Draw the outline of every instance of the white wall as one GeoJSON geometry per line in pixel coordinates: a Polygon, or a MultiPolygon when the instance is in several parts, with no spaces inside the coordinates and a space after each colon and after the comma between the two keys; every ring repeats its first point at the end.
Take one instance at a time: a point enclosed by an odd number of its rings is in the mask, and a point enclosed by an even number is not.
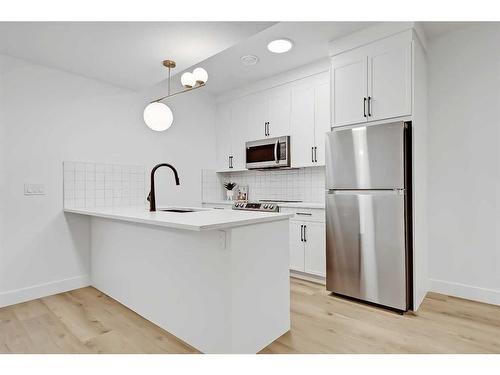
{"type": "Polygon", "coordinates": [[[144,165],[149,169],[158,162],[170,162],[178,169],[181,185],[176,187],[170,171],[165,169],[159,173],[157,188],[160,203],[192,204],[199,205],[201,201],[201,168],[214,168],[215,160],[214,116],[215,107],[213,97],[201,90],[176,97],[170,104],[175,116],[173,127],[162,133],[153,132],[147,128],[142,119],[142,112],[146,102],[166,92],[166,87],[157,87],[145,93],[135,93],[85,78],[0,55],[1,118],[0,153],[1,191],[0,236],[0,306],[83,285],[88,282],[89,266],[89,218],[63,213],[62,184],[62,160],[106,162],[144,165]],[[28,197],[23,195],[23,183],[45,183],[46,195],[28,197]]]}
{"type": "Polygon", "coordinates": [[[499,158],[500,138],[500,50],[497,45],[500,38],[500,23],[466,28],[446,35],[430,43],[428,56],[429,66],[429,103],[430,115],[429,140],[429,196],[430,204],[429,227],[430,259],[429,258],[431,290],[471,299],[500,304],[500,162],[499,158]]]}

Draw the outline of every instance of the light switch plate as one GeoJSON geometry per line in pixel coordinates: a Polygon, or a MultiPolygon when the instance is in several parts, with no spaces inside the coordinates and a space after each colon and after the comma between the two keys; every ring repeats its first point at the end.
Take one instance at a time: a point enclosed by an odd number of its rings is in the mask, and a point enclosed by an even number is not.
{"type": "Polygon", "coordinates": [[[45,195],[45,189],[44,184],[25,184],[24,187],[24,195],[45,195]]]}

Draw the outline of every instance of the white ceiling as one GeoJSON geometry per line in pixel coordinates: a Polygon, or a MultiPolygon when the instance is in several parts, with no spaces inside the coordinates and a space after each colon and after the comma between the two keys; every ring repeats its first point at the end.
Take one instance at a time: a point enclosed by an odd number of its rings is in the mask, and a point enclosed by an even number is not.
{"type": "MultiPolygon", "coordinates": [[[[153,22],[0,22],[0,52],[12,56],[131,89],[137,90],[152,86],[166,79],[167,71],[160,63],[169,57],[178,63],[173,76],[195,65],[202,66],[210,73],[206,90],[216,94],[266,78],[328,56],[328,42],[361,29],[372,26],[373,22],[153,22]],[[294,43],[294,48],[286,54],[272,54],[266,48],[268,41],[281,37],[290,38],[294,43]],[[240,57],[247,54],[259,56],[259,63],[253,66],[245,66],[240,61],[240,57]]],[[[427,38],[433,39],[454,30],[476,24],[478,22],[422,22],[427,38]]]]}
{"type": "Polygon", "coordinates": [[[0,53],[5,54],[110,83],[119,86],[137,90],[153,85],[165,79],[168,71],[160,64],[165,58],[174,59],[177,63],[176,72],[183,70],[224,50],[275,23],[271,22],[82,22],[0,22],[0,53]]]}
{"type": "Polygon", "coordinates": [[[374,22],[280,22],[250,37],[236,45],[214,56],[199,64],[209,72],[209,80],[206,89],[216,94],[251,83],[323,58],[329,56],[328,47],[328,42],[332,40],[351,33],[374,24],[374,22]],[[267,43],[275,38],[290,38],[294,43],[294,48],[289,52],[282,54],[273,54],[267,50],[267,43]],[[246,66],[241,63],[240,57],[249,54],[258,56],[259,62],[252,66],[246,66]]]}
{"type": "Polygon", "coordinates": [[[426,37],[430,40],[434,39],[453,31],[463,28],[481,24],[483,22],[422,22],[422,24],[426,37]]]}

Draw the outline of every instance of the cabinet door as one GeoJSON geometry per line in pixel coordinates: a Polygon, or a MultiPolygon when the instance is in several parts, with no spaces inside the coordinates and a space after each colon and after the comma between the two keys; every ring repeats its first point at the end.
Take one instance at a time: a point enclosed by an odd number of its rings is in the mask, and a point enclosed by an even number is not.
{"type": "Polygon", "coordinates": [[[412,78],[411,69],[411,43],[398,44],[394,45],[382,45],[374,47],[368,59],[368,90],[370,99],[369,104],[368,121],[379,120],[403,116],[411,114],[411,82],[412,78]]]}
{"type": "Polygon", "coordinates": [[[284,86],[269,90],[267,94],[267,121],[269,122],[268,129],[269,137],[276,137],[290,134],[291,99],[291,88],[289,84],[284,86]]]}
{"type": "Polygon", "coordinates": [[[302,239],[301,233],[303,222],[297,221],[290,221],[290,229],[289,233],[290,239],[289,243],[290,249],[290,269],[304,272],[304,243],[302,239]]]}
{"type": "Polygon", "coordinates": [[[326,229],[324,223],[304,222],[306,226],[305,231],[305,257],[304,255],[305,263],[304,268],[307,273],[323,276],[326,276],[326,229]]]}
{"type": "Polygon", "coordinates": [[[291,128],[291,162],[293,167],[305,167],[315,165],[313,156],[314,138],[315,106],[315,89],[313,85],[301,85],[294,88],[292,92],[292,105],[291,128]]]}
{"type": "Polygon", "coordinates": [[[314,165],[325,165],[325,141],[326,133],[331,130],[330,119],[330,85],[328,81],[317,86],[315,90],[315,120],[314,135],[315,141],[314,141],[316,149],[315,152],[315,161],[314,165]]]}
{"type": "Polygon", "coordinates": [[[229,169],[229,158],[231,154],[231,130],[230,126],[231,122],[231,109],[229,103],[222,103],[218,105],[216,115],[216,154],[217,170],[225,170],[229,169]]]}
{"type": "Polygon", "coordinates": [[[332,114],[332,126],[339,126],[366,122],[365,105],[364,100],[367,96],[367,57],[358,53],[347,53],[332,59],[331,78],[331,82],[332,88],[331,92],[332,96],[332,104],[331,108],[332,114]]]}
{"type": "Polygon", "coordinates": [[[232,103],[231,112],[231,150],[233,158],[232,163],[233,169],[240,170],[245,169],[246,161],[246,152],[245,143],[247,139],[250,109],[248,105],[248,97],[244,97],[236,100],[232,103]]]}
{"type": "Polygon", "coordinates": [[[249,110],[248,115],[248,126],[247,141],[252,141],[262,139],[266,137],[266,126],[265,124],[267,120],[267,95],[264,93],[259,93],[248,96],[247,102],[249,110]]]}

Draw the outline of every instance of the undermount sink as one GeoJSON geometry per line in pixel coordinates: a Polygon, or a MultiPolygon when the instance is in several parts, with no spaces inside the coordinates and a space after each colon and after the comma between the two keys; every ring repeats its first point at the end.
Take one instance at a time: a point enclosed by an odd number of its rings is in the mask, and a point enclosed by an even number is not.
{"type": "Polygon", "coordinates": [[[200,210],[185,208],[166,208],[164,209],[159,209],[156,211],[169,212],[178,213],[182,213],[195,212],[200,210]]]}

